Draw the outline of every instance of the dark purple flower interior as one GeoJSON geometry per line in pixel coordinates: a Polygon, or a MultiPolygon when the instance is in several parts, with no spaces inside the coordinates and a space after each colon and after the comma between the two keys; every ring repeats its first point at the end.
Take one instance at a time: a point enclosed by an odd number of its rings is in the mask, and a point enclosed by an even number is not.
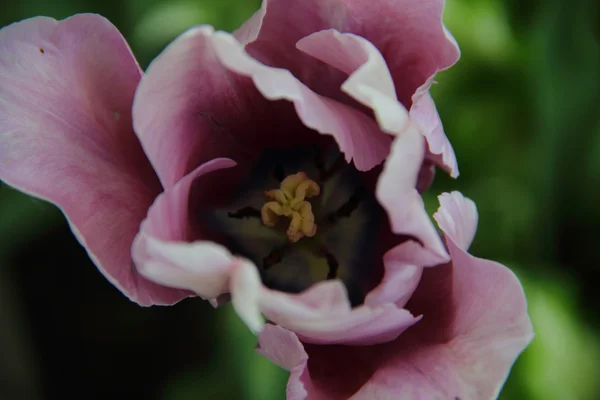
{"type": "MultiPolygon", "coordinates": [[[[391,234],[386,214],[374,196],[375,180],[381,168],[365,173],[357,171],[352,164],[348,164],[330,138],[307,145],[264,149],[260,156],[246,161],[231,169],[218,171],[198,179],[192,187],[189,212],[192,219],[193,237],[213,240],[226,246],[234,253],[249,259],[258,266],[264,285],[287,292],[298,293],[323,280],[338,278],[345,283],[353,306],[362,303],[367,293],[380,282],[383,275],[383,253],[400,241],[391,234]],[[311,203],[317,229],[314,237],[304,237],[293,243],[285,234],[291,218],[283,217],[272,227],[265,226],[261,219],[261,207],[267,201],[264,192],[278,187],[285,177],[302,171],[320,186],[320,194],[307,200],[311,203]]],[[[313,133],[307,130],[309,138],[313,133]]]]}

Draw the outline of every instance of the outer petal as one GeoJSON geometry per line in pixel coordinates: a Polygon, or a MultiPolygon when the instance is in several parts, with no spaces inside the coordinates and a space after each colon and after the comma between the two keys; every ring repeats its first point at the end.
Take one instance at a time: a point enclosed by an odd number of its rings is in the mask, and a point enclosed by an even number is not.
{"type": "Polygon", "coordinates": [[[369,170],[382,162],[388,156],[391,139],[381,131],[373,121],[366,115],[346,105],[326,97],[317,94],[302,83],[287,70],[269,67],[251,58],[243,49],[240,43],[232,36],[223,32],[215,33],[213,41],[217,55],[223,64],[229,69],[245,76],[251,77],[259,91],[269,100],[279,100],[283,99],[293,102],[299,117],[306,126],[321,133],[331,135],[335,138],[341,151],[345,154],[347,163],[353,160],[357,169],[363,171],[369,170]]]}
{"type": "Polygon", "coordinates": [[[144,305],[155,303],[171,303],[179,298],[177,292],[154,284],[140,277],[132,266],[130,251],[131,243],[150,204],[160,190],[160,185],[133,132],[130,111],[134,94],[141,72],[124,39],[111,23],[99,15],[81,14],[59,22],[51,18],[37,17],[0,29],[0,178],[23,191],[54,203],[63,210],[77,238],[86,248],[90,256],[103,274],[132,300],[144,305]]]}
{"type": "MultiPolygon", "coordinates": [[[[229,291],[229,276],[236,261],[227,249],[213,242],[204,240],[190,241],[190,232],[188,208],[192,183],[218,170],[232,167],[236,164],[230,159],[216,159],[202,165],[179,181],[175,186],[160,195],[149,210],[148,216],[141,225],[141,229],[134,242],[132,249],[133,258],[140,273],[147,278],[162,285],[191,291],[206,299],[213,299],[229,291]]],[[[192,295],[192,293],[181,291],[182,295],[192,295]]]]}
{"type": "Polygon", "coordinates": [[[212,27],[200,26],[189,30],[176,39],[150,65],[137,90],[133,110],[134,124],[143,146],[166,189],[172,187],[178,180],[201,164],[217,157],[234,158],[239,162],[249,154],[253,146],[251,129],[255,124],[250,119],[252,113],[247,104],[265,102],[249,80],[244,81],[224,68],[217,59],[210,43],[210,38],[213,33],[212,27]]]}
{"type": "Polygon", "coordinates": [[[443,0],[424,1],[420,0],[377,0],[373,1],[353,0],[307,0],[291,4],[285,0],[264,0],[262,8],[255,18],[261,17],[261,22],[253,22],[253,35],[246,35],[247,40],[255,37],[255,41],[247,46],[250,53],[264,63],[290,70],[312,88],[320,88],[320,93],[329,94],[338,89],[330,71],[325,71],[318,64],[291,50],[296,42],[302,38],[316,32],[333,28],[341,32],[353,33],[365,38],[381,51],[390,70],[399,99],[408,107],[415,91],[437,72],[453,65],[459,57],[459,51],[455,41],[442,24],[443,0]]]}

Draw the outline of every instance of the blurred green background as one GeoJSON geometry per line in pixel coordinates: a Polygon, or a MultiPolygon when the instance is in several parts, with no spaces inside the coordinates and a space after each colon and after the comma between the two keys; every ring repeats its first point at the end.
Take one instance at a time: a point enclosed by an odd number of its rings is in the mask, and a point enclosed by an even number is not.
{"type": "MultiPolygon", "coordinates": [[[[504,399],[567,400],[600,399],[600,228],[600,7],[596,0],[448,0],[444,20],[461,45],[462,59],[454,68],[439,75],[433,93],[447,133],[456,149],[462,176],[454,181],[440,172],[432,189],[425,196],[431,212],[437,207],[436,195],[441,191],[460,190],[476,201],[480,212],[480,227],[472,251],[476,255],[501,261],[513,269],[523,281],[537,337],[516,364],[500,398],[504,399]]],[[[170,308],[140,308],[121,295],[100,275],[72,236],[62,215],[52,206],[26,196],[0,183],[0,399],[135,398],[170,400],[227,399],[271,400],[284,398],[286,373],[254,353],[255,339],[228,307],[216,311],[199,299],[189,300],[170,308]]],[[[60,19],[78,12],[98,12],[109,18],[123,33],[144,68],[175,36],[194,24],[209,23],[220,29],[233,30],[259,7],[259,0],[53,0],[23,0],[1,5],[0,26],[36,15],[47,15],[60,19]]]]}

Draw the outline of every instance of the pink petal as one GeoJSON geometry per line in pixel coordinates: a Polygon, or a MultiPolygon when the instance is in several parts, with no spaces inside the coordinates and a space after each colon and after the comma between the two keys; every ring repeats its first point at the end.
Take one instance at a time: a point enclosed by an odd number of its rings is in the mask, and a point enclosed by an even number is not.
{"type": "MultiPolygon", "coordinates": [[[[229,291],[229,276],[235,262],[234,258],[227,249],[213,242],[205,240],[190,240],[190,217],[188,212],[191,184],[206,178],[216,171],[232,167],[236,164],[230,159],[216,159],[202,165],[179,181],[176,185],[159,196],[151,207],[133,244],[132,255],[140,274],[153,281],[165,286],[191,291],[205,299],[213,299],[229,291]]],[[[193,295],[189,292],[181,291],[182,295],[193,295]]]]}
{"type": "Polygon", "coordinates": [[[171,303],[181,298],[179,292],[160,287],[139,276],[132,266],[130,251],[132,241],[152,201],[162,189],[133,132],[130,112],[134,94],[141,72],[125,40],[111,23],[99,15],[83,14],[60,21],[43,17],[34,18],[3,28],[0,32],[0,178],[24,192],[52,202],[63,210],[74,232],[102,273],[129,298],[143,305],[171,303]]]}
{"type": "Polygon", "coordinates": [[[331,95],[337,91],[335,75],[321,67],[301,54],[291,50],[294,44],[304,37],[316,32],[331,29],[355,34],[374,44],[382,53],[390,70],[398,97],[406,106],[410,106],[411,98],[417,89],[437,72],[453,65],[459,57],[459,51],[455,41],[442,24],[443,0],[426,1],[418,0],[380,0],[375,4],[361,0],[334,0],[330,1],[308,0],[293,3],[283,0],[264,0],[259,22],[253,21],[253,35],[246,35],[246,41],[255,40],[247,46],[249,53],[268,65],[287,69],[313,89],[319,88],[319,93],[331,95]]]}
{"type": "Polygon", "coordinates": [[[240,162],[251,153],[252,145],[244,148],[243,144],[252,144],[252,136],[243,137],[255,124],[249,120],[251,112],[248,108],[249,103],[264,101],[254,88],[251,81],[242,81],[239,77],[223,68],[217,59],[209,41],[214,29],[206,25],[189,30],[176,39],[152,63],[141,81],[136,94],[133,110],[135,129],[145,150],[166,189],[172,187],[178,180],[201,164],[218,157],[228,157],[240,162]]]}
{"type": "Polygon", "coordinates": [[[422,164],[425,148],[423,137],[413,128],[398,136],[394,142],[391,153],[379,178],[376,190],[376,195],[380,203],[386,210],[392,226],[392,231],[397,234],[405,234],[416,238],[432,254],[426,258],[436,262],[428,265],[435,265],[448,261],[448,256],[439,236],[426,212],[423,201],[416,187],[419,173],[422,164]]]}
{"type": "Polygon", "coordinates": [[[407,111],[397,99],[392,80],[381,53],[370,43],[364,39],[352,34],[341,34],[333,29],[315,33],[299,41],[297,47],[307,53],[350,75],[342,86],[342,90],[361,103],[372,109],[383,131],[408,138],[397,138],[379,183],[378,198],[388,212],[395,233],[411,235],[419,239],[427,247],[440,256],[432,265],[438,264],[448,259],[440,239],[426,214],[417,188],[423,160],[423,149],[418,136],[412,133],[415,129],[409,120],[407,111]],[[401,148],[404,144],[411,148],[401,148]]]}
{"type": "Polygon", "coordinates": [[[249,263],[239,264],[233,276],[231,291],[233,304],[238,314],[254,332],[258,332],[262,327],[261,313],[270,321],[294,332],[305,342],[324,344],[338,343],[363,345],[390,341],[419,320],[411,315],[408,311],[398,308],[392,304],[384,304],[376,307],[362,306],[351,309],[344,285],[339,281],[322,282],[313,286],[303,293],[295,295],[268,289],[261,284],[257,269],[249,263]]]}
{"type": "Polygon", "coordinates": [[[262,7],[258,10],[234,32],[233,31],[233,36],[243,45],[245,45],[256,40],[261,28],[264,17],[266,12],[266,8],[267,2],[263,2],[262,7]]]}
{"type": "Polygon", "coordinates": [[[259,345],[257,352],[266,357],[276,364],[292,373],[288,382],[286,397],[287,400],[302,400],[310,398],[316,400],[326,399],[323,393],[317,390],[312,384],[307,366],[308,357],[302,345],[295,334],[279,326],[267,324],[261,332],[259,336],[259,345]]]}
{"type": "Polygon", "coordinates": [[[311,90],[286,70],[269,67],[251,58],[233,36],[223,32],[218,32],[213,37],[213,43],[217,54],[221,62],[229,69],[245,76],[251,77],[259,91],[269,100],[287,100],[293,102],[297,113],[304,125],[321,133],[330,135],[334,137],[341,151],[345,154],[347,162],[353,161],[357,169],[363,171],[369,170],[382,162],[388,156],[391,139],[381,131],[377,126],[367,115],[339,102],[317,94],[311,90]]]}
{"type": "MultiPolygon", "coordinates": [[[[425,314],[420,323],[407,330],[395,341],[374,346],[329,346],[301,345],[293,335],[281,328],[265,329],[260,338],[260,352],[292,371],[288,385],[299,400],[316,398],[365,400],[376,399],[491,399],[497,396],[514,361],[533,338],[531,322],[527,314],[525,297],[520,283],[511,271],[498,263],[473,257],[456,245],[448,235],[447,242],[452,259],[451,264],[425,270],[420,284],[407,306],[425,314]]],[[[461,226],[468,232],[474,231],[476,220],[469,214],[473,204],[456,194],[452,194],[452,203],[446,209],[446,198],[437,214],[442,214],[456,226],[461,226]]]]}
{"type": "Polygon", "coordinates": [[[327,30],[318,32],[301,39],[296,45],[302,51],[340,70],[349,75],[348,79],[342,84],[342,90],[364,105],[372,109],[382,130],[392,134],[400,134],[408,128],[409,121],[407,110],[397,99],[393,81],[384,59],[378,49],[365,39],[352,34],[342,34],[334,30],[327,30]]]}
{"type": "MultiPolygon", "coordinates": [[[[296,46],[306,53],[349,75],[348,79],[342,84],[342,90],[356,100],[373,110],[380,126],[386,133],[399,134],[408,128],[409,114],[403,105],[397,99],[393,81],[384,58],[376,47],[366,39],[352,34],[342,34],[334,30],[317,32],[301,39],[296,46]]],[[[433,79],[431,78],[412,96],[413,103],[410,112],[410,120],[415,123],[428,142],[429,151],[433,159],[448,170],[454,178],[458,175],[457,163],[453,149],[444,133],[439,116],[428,90],[433,79]]]]}
{"type": "MultiPolygon", "coordinates": [[[[408,308],[421,308],[425,314],[422,322],[404,334],[393,345],[394,357],[375,373],[369,382],[353,397],[358,399],[395,397],[404,399],[441,398],[487,399],[497,397],[514,361],[533,338],[531,322],[528,316],[525,297],[519,281],[509,269],[495,262],[473,257],[455,243],[449,231],[446,237],[452,260],[452,265],[429,270],[408,308]],[[441,304],[444,315],[438,315],[441,304]]],[[[459,226],[469,232],[475,232],[476,219],[471,213],[474,209],[472,203],[456,192],[445,197],[437,214],[443,215],[453,228],[459,226]],[[448,196],[452,197],[452,203],[447,202],[448,196]]]]}
{"type": "Polygon", "coordinates": [[[446,237],[453,241],[460,249],[467,251],[475,236],[477,227],[478,217],[477,209],[473,201],[464,197],[460,192],[455,191],[450,193],[444,193],[439,196],[439,201],[441,206],[433,216],[440,228],[445,233],[446,237]]]}
{"type": "Polygon", "coordinates": [[[275,291],[265,290],[261,297],[261,310],[267,319],[296,333],[303,342],[318,344],[344,344],[365,345],[386,342],[394,339],[405,330],[417,322],[420,318],[416,318],[409,312],[389,303],[374,307],[364,305],[351,309],[342,283],[337,281],[319,283],[306,291],[315,293],[304,294],[306,296],[322,298],[321,302],[307,305],[302,298],[303,294],[297,295],[292,295],[275,291]],[[327,304],[330,297],[343,298],[345,306],[327,304]],[[342,291],[342,295],[330,293],[342,291]]]}
{"type": "Polygon", "coordinates": [[[458,177],[459,173],[456,157],[453,148],[444,132],[441,120],[437,111],[433,100],[429,92],[429,88],[433,80],[433,77],[417,90],[412,99],[413,103],[409,113],[411,120],[415,122],[419,128],[422,134],[426,137],[428,144],[428,157],[444,168],[454,178],[458,177]]]}
{"type": "Polygon", "coordinates": [[[395,247],[387,252],[384,256],[385,275],[379,285],[369,292],[365,299],[365,304],[369,306],[374,306],[389,303],[393,303],[399,307],[403,307],[412,295],[420,281],[423,270],[423,266],[429,266],[434,265],[438,261],[438,257],[434,256],[429,252],[423,249],[421,245],[413,241],[407,241],[395,247]]]}
{"type": "Polygon", "coordinates": [[[260,299],[263,288],[257,268],[250,262],[246,261],[242,261],[235,264],[232,274],[230,289],[233,307],[244,323],[255,333],[260,332],[264,324],[260,311],[260,299]]]}

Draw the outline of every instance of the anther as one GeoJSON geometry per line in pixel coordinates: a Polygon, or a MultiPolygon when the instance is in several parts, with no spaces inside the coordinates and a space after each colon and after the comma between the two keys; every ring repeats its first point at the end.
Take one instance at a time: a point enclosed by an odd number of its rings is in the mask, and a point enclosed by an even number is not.
{"type": "Polygon", "coordinates": [[[310,237],[315,236],[317,227],[314,221],[314,217],[311,204],[304,199],[319,195],[321,189],[316,182],[309,179],[305,172],[300,172],[287,176],[281,183],[279,189],[274,189],[265,191],[265,196],[269,201],[262,206],[260,213],[263,224],[270,227],[275,226],[280,216],[289,217],[290,223],[287,232],[288,239],[292,242],[296,242],[305,236],[310,237]]]}

